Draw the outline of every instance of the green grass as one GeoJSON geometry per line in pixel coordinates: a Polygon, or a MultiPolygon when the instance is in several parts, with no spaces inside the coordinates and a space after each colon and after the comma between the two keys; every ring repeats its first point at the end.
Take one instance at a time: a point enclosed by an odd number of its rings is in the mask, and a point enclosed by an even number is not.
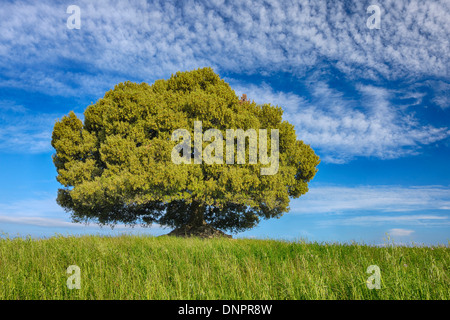
{"type": "Polygon", "coordinates": [[[131,236],[105,237],[97,236],[66,237],[58,236],[39,240],[17,238],[0,240],[0,299],[278,299],[450,299],[450,283],[449,274],[450,250],[448,246],[423,247],[424,246],[404,247],[393,246],[377,247],[354,244],[326,244],[248,239],[220,239],[204,240],[195,238],[187,239],[167,237],[131,236]],[[78,265],[81,271],[81,289],[68,289],[66,284],[68,277],[65,270],[71,265],[78,265]],[[369,265],[377,265],[381,270],[381,289],[367,289],[366,282],[370,275],[365,272],[369,265]]]}

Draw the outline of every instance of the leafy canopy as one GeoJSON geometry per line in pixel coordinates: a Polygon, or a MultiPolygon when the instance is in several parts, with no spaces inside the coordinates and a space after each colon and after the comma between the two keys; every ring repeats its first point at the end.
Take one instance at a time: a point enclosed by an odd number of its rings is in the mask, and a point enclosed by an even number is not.
{"type": "Polygon", "coordinates": [[[209,68],[186,72],[178,72],[167,80],[157,80],[154,84],[125,82],[117,85],[95,104],[88,106],[84,113],[84,124],[72,111],[55,124],[52,136],[52,145],[57,152],[52,157],[58,173],[57,179],[63,186],[58,192],[57,203],[70,212],[75,223],[92,221],[113,226],[117,223],[149,225],[153,223],[176,227],[189,223],[195,215],[218,229],[238,231],[253,227],[263,218],[278,217],[289,210],[289,199],[298,197],[308,191],[308,182],[316,175],[319,158],[309,146],[297,139],[293,125],[282,119],[282,109],[268,104],[259,105],[238,97],[228,84],[209,68]],[[202,121],[203,131],[212,128],[221,130],[225,138],[225,129],[268,129],[279,129],[279,169],[276,175],[260,175],[261,164],[249,164],[248,160],[243,164],[179,164],[172,163],[171,150],[179,143],[171,139],[172,132],[181,128],[188,129],[193,138],[194,121],[202,121]]]}

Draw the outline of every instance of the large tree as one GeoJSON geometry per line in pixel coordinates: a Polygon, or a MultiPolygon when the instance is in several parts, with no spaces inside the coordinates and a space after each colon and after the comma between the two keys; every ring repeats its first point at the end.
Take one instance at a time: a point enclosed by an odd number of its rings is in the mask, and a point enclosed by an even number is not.
{"type": "MultiPolygon", "coordinates": [[[[167,80],[157,80],[154,84],[125,82],[117,85],[96,103],[88,106],[84,113],[84,123],[72,111],[55,124],[52,136],[52,146],[56,149],[53,159],[58,174],[57,179],[63,186],[58,192],[57,203],[70,212],[74,222],[96,222],[103,225],[113,225],[117,223],[149,225],[153,223],[185,230],[206,225],[220,230],[236,232],[254,227],[262,219],[277,217],[288,211],[290,198],[297,198],[308,191],[308,182],[316,175],[319,159],[310,146],[297,139],[293,125],[282,119],[282,108],[268,104],[259,105],[249,101],[244,96],[240,99],[227,83],[209,68],[186,72],[178,72],[167,80]],[[232,164],[226,163],[175,163],[172,159],[172,151],[180,142],[174,140],[172,134],[179,128],[187,129],[194,138],[194,121],[201,121],[203,131],[210,129],[218,129],[226,136],[226,129],[258,130],[265,129],[269,132],[274,129],[279,129],[279,165],[276,174],[261,174],[261,168],[268,167],[260,162],[255,164],[249,161],[249,138],[245,144],[246,151],[246,163],[236,161],[232,164]]],[[[192,139],[193,152],[189,156],[180,150],[180,156],[194,159],[196,150],[192,139]]],[[[202,149],[213,142],[203,141],[202,149]]]]}

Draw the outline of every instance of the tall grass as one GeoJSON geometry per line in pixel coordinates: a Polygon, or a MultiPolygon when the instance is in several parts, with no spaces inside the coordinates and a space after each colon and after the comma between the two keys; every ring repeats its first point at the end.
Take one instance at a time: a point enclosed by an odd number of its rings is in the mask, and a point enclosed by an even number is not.
{"type": "Polygon", "coordinates": [[[0,299],[450,299],[449,263],[450,259],[450,250],[448,246],[425,247],[401,247],[393,246],[377,247],[354,244],[336,244],[247,239],[211,239],[135,236],[113,237],[91,236],[69,237],[60,236],[38,240],[18,238],[0,240],[0,299]],[[366,282],[370,275],[365,272],[369,265],[378,265],[381,271],[381,289],[367,289],[366,282]],[[68,289],[66,269],[71,265],[78,265],[81,271],[81,289],[68,289]]]}

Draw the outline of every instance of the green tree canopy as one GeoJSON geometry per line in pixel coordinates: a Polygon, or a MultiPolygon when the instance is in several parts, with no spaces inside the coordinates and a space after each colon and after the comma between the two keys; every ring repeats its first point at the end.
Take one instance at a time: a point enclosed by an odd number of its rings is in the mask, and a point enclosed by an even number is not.
{"type": "Polygon", "coordinates": [[[263,218],[279,217],[289,210],[289,198],[297,198],[308,191],[308,182],[316,175],[319,159],[310,146],[297,139],[293,125],[282,119],[282,109],[268,104],[261,105],[239,98],[229,85],[209,67],[188,72],[178,72],[167,80],[157,80],[153,85],[128,82],[118,84],[96,103],[87,107],[84,113],[84,123],[72,111],[55,124],[52,136],[52,146],[56,149],[53,159],[58,174],[57,179],[63,186],[58,192],[57,202],[70,213],[75,222],[97,222],[104,225],[113,225],[117,223],[149,225],[155,223],[176,228],[188,224],[200,224],[205,222],[218,230],[241,231],[253,227],[263,218]],[[194,121],[201,121],[204,131],[211,128],[218,129],[225,135],[226,129],[256,129],[279,129],[279,169],[275,175],[260,175],[260,168],[266,166],[260,163],[250,164],[247,159],[246,164],[175,164],[171,158],[172,149],[179,143],[171,139],[172,133],[179,128],[188,129],[193,138],[194,121]]]}

